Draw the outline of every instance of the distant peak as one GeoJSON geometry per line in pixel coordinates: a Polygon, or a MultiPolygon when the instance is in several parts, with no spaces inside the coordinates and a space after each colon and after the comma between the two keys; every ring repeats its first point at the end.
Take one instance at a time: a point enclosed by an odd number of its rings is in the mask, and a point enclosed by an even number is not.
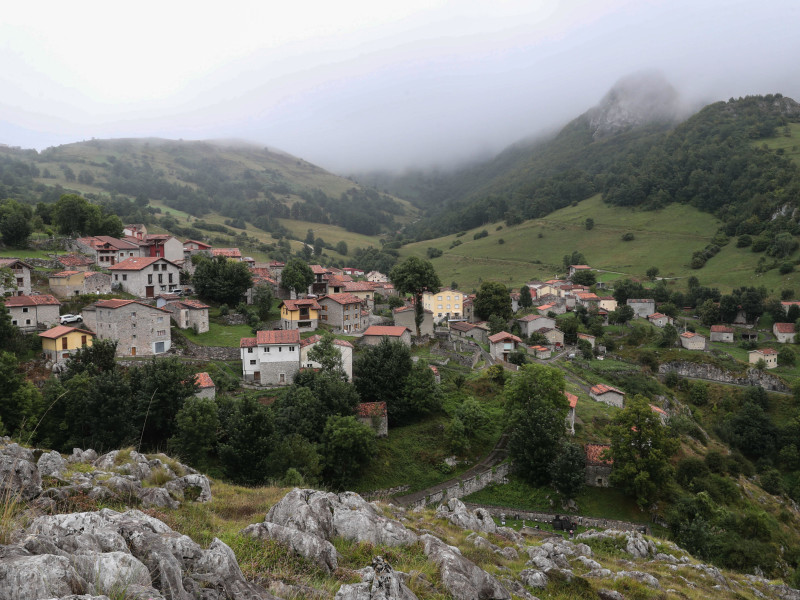
{"type": "Polygon", "coordinates": [[[659,70],[649,70],[635,73],[620,79],[603,98],[599,104],[587,113],[592,132],[595,139],[618,133],[630,128],[656,122],[672,122],[677,120],[681,112],[678,93],[659,70]]]}

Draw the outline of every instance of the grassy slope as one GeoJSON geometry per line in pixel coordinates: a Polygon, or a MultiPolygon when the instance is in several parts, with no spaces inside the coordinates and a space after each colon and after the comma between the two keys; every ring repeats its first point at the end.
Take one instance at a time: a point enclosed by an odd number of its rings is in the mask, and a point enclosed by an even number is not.
{"type": "MultiPolygon", "coordinates": [[[[444,285],[454,281],[465,291],[477,288],[482,280],[498,281],[515,288],[532,279],[546,279],[563,272],[562,257],[576,250],[582,252],[592,267],[643,278],[648,267],[657,266],[664,277],[680,277],[697,276],[702,283],[726,291],[742,285],[763,285],[773,291],[800,284],[800,274],[779,275],[776,269],[757,277],[754,271],[761,255],[746,249],[735,248],[735,243],[728,244],[700,270],[692,270],[688,265],[693,252],[708,245],[721,223],[714,217],[688,206],[675,204],[659,211],[644,211],[608,206],[596,195],[576,205],[559,210],[544,218],[509,227],[499,223],[486,226],[489,236],[475,241],[472,235],[484,228],[477,228],[460,237],[453,235],[408,245],[401,250],[401,256],[424,256],[428,247],[443,249],[444,255],[432,261],[444,285]],[[636,239],[630,242],[621,241],[621,234],[633,232],[636,239]],[[587,231],[584,225],[586,218],[594,218],[594,229],[587,231]],[[462,244],[450,250],[450,246],[457,238],[462,244]]],[[[621,275],[602,274],[605,281],[621,275]]]]}

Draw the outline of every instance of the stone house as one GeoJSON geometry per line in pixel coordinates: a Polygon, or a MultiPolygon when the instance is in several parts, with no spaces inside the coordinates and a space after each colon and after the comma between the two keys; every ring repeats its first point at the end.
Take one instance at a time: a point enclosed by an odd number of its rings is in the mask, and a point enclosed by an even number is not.
{"type": "Polygon", "coordinates": [[[31,272],[35,269],[21,260],[16,258],[0,258],[0,269],[10,269],[12,277],[11,285],[3,286],[3,277],[0,277],[0,296],[8,295],[27,296],[31,295],[31,272]]]}
{"type": "Polygon", "coordinates": [[[719,342],[734,343],[734,329],[730,327],[722,325],[713,325],[710,329],[710,342],[719,342]]]}
{"type": "Polygon", "coordinates": [[[39,334],[42,339],[42,349],[48,360],[54,363],[60,363],[65,361],[76,351],[84,346],[91,347],[93,342],[94,334],[90,331],[69,326],[59,325],[39,334]]]}
{"type": "Polygon", "coordinates": [[[72,296],[84,294],[111,294],[111,277],[109,274],[95,271],[86,271],[68,270],[55,273],[49,276],[48,282],[51,290],[56,297],[65,298],[72,296]]]}
{"type": "Polygon", "coordinates": [[[784,313],[788,315],[789,310],[792,306],[796,306],[800,307],[800,301],[793,300],[791,301],[781,301],[781,305],[784,311],[784,313]]]}
{"type": "MultiPolygon", "coordinates": [[[[351,343],[345,340],[333,339],[334,346],[340,354],[342,362],[342,368],[347,376],[348,380],[352,380],[353,346],[351,343]]],[[[317,369],[322,368],[320,364],[311,360],[308,356],[310,350],[323,338],[319,335],[315,335],[300,341],[300,362],[301,368],[317,369]]]]}
{"type": "Polygon", "coordinates": [[[521,342],[520,338],[508,332],[500,332],[489,337],[490,354],[493,359],[500,361],[507,362],[511,353],[513,353],[521,342]]]}
{"type": "Polygon", "coordinates": [[[616,406],[622,408],[624,404],[625,393],[611,386],[604,384],[598,384],[590,388],[590,397],[595,400],[612,406],[616,406]]]}
{"type": "Polygon", "coordinates": [[[680,338],[681,346],[688,350],[705,350],[706,344],[706,338],[699,334],[688,331],[680,334],[680,338]]]}
{"type": "Polygon", "coordinates": [[[287,299],[282,301],[279,306],[281,318],[281,329],[317,330],[318,325],[319,315],[321,308],[316,299],[310,298],[305,299],[287,299]]]}
{"type": "Polygon", "coordinates": [[[552,313],[557,315],[566,313],[567,309],[566,302],[549,302],[536,307],[540,314],[546,315],[552,312],[552,313]]]}
{"type": "Polygon", "coordinates": [[[661,328],[665,327],[666,324],[673,324],[673,319],[670,317],[664,314],[656,312],[647,316],[648,321],[655,326],[661,328]]]}
{"type": "Polygon", "coordinates": [[[356,408],[356,413],[358,421],[373,428],[377,437],[388,437],[388,416],[386,402],[367,402],[358,404],[356,408]]]}
{"type": "Polygon", "coordinates": [[[123,291],[142,298],[154,298],[158,293],[171,292],[180,285],[180,269],[178,265],[164,258],[154,257],[135,257],[127,259],[108,268],[112,274],[112,287],[119,286],[123,291]]]}
{"type": "Polygon", "coordinates": [[[585,471],[586,475],[585,482],[587,486],[598,487],[608,487],[610,484],[610,477],[613,466],[613,460],[609,458],[602,458],[605,452],[610,450],[611,446],[607,444],[586,444],[584,448],[586,456],[585,471]]]}
{"type": "Polygon", "coordinates": [[[142,249],[142,256],[161,258],[165,258],[172,262],[178,263],[184,260],[184,244],[172,235],[166,234],[145,234],[144,239],[137,242],[142,249]]]}
{"type": "Polygon", "coordinates": [[[773,333],[775,336],[778,343],[794,343],[795,339],[795,327],[794,323],[774,323],[773,328],[773,333]]]}
{"type": "Polygon", "coordinates": [[[30,332],[40,329],[46,329],[58,325],[60,320],[59,315],[61,303],[52,295],[40,294],[38,295],[30,295],[12,296],[5,299],[4,303],[9,312],[12,324],[17,326],[22,332],[30,332]]]}
{"type": "Polygon", "coordinates": [[[578,400],[577,396],[568,392],[564,391],[564,394],[568,402],[569,406],[569,410],[566,421],[567,421],[567,427],[571,435],[575,435],[575,431],[574,424],[575,426],[576,409],[578,400]]]}
{"type": "Polygon", "coordinates": [[[476,322],[476,317],[474,313],[474,303],[475,295],[470,293],[464,300],[462,304],[463,313],[462,316],[467,322],[472,323],[476,322]]]}
{"type": "Polygon", "coordinates": [[[76,239],[76,245],[79,250],[88,254],[93,257],[96,265],[103,267],[109,267],[129,258],[143,256],[142,250],[138,244],[130,241],[123,240],[109,236],[90,236],[76,239]]]}
{"type": "MultiPolygon", "coordinates": [[[[392,310],[395,325],[407,327],[412,333],[412,335],[416,335],[415,310],[414,306],[404,306],[392,310]]],[[[424,336],[432,336],[434,332],[433,313],[429,310],[423,310],[423,320],[420,326],[420,334],[424,336]]]]}
{"type": "Polygon", "coordinates": [[[617,309],[618,304],[616,300],[613,296],[598,296],[598,309],[604,310],[608,312],[611,312],[617,309]]]}
{"type": "Polygon", "coordinates": [[[595,349],[596,343],[596,337],[588,334],[582,333],[577,333],[577,339],[587,341],[590,345],[592,349],[595,349]]]}
{"type": "Polygon", "coordinates": [[[204,333],[209,331],[209,306],[197,300],[184,299],[186,300],[169,300],[162,307],[171,313],[171,318],[180,329],[195,329],[197,333],[204,333]]]}
{"type": "Polygon", "coordinates": [[[364,305],[370,310],[374,307],[375,288],[368,282],[351,282],[344,282],[343,292],[351,294],[361,299],[364,305]]]}
{"type": "Polygon", "coordinates": [[[587,271],[591,271],[591,267],[587,265],[570,265],[569,268],[568,277],[571,278],[578,272],[587,271]]]}
{"type": "Polygon", "coordinates": [[[549,347],[537,345],[532,346],[528,346],[527,352],[535,357],[535,358],[544,360],[545,359],[549,359],[552,355],[552,351],[549,347]]]}
{"type": "Polygon", "coordinates": [[[343,293],[324,296],[317,301],[321,308],[320,320],[329,326],[345,333],[358,332],[363,331],[369,319],[362,319],[362,304],[360,299],[350,294],[343,293]]]}
{"type": "Polygon", "coordinates": [[[252,269],[251,273],[253,285],[245,293],[245,297],[247,305],[253,305],[256,289],[261,286],[266,286],[270,288],[274,298],[285,299],[291,299],[292,293],[288,290],[281,288],[277,280],[271,274],[269,269],[261,267],[252,269]]]}
{"type": "Polygon", "coordinates": [[[372,282],[381,283],[385,283],[389,282],[388,276],[380,272],[376,271],[370,271],[366,276],[367,281],[372,282]]]}
{"type": "Polygon", "coordinates": [[[778,352],[771,348],[763,348],[750,351],[749,350],[748,357],[749,364],[757,364],[762,359],[765,363],[767,369],[772,369],[778,367],[777,358],[778,352]]]}
{"type": "Polygon", "coordinates": [[[411,346],[411,332],[406,326],[381,326],[373,325],[366,329],[363,334],[363,343],[367,345],[377,345],[381,343],[383,339],[387,339],[393,342],[400,342],[408,346],[411,346]]]}
{"type": "Polygon", "coordinates": [[[95,261],[83,255],[77,254],[68,254],[66,255],[58,256],[55,260],[62,266],[64,270],[79,271],[88,271],[91,266],[95,264],[95,261]]]}
{"type": "Polygon", "coordinates": [[[563,347],[564,343],[564,333],[557,328],[542,328],[536,332],[544,335],[547,340],[549,344],[558,347],[563,347]]]}
{"type": "Polygon", "coordinates": [[[520,330],[523,335],[528,336],[537,331],[543,328],[547,328],[552,329],[556,327],[556,320],[552,318],[537,314],[532,314],[516,319],[516,320],[520,327],[520,330]]]}
{"type": "Polygon", "coordinates": [[[237,248],[212,248],[211,253],[212,257],[216,257],[221,256],[225,258],[239,262],[241,262],[242,258],[241,251],[237,248]]]}
{"type": "Polygon", "coordinates": [[[479,339],[476,336],[476,324],[463,321],[458,321],[449,323],[449,336],[450,340],[457,338],[464,338],[479,339]]]}
{"type": "Polygon", "coordinates": [[[656,312],[655,309],[655,300],[651,299],[627,299],[626,304],[633,309],[635,317],[646,318],[650,315],[656,312]]]}
{"type": "Polygon", "coordinates": [[[201,372],[195,374],[194,378],[199,390],[193,396],[200,398],[206,398],[215,399],[216,392],[214,383],[210,376],[207,372],[201,372]]]}
{"type": "Polygon", "coordinates": [[[145,225],[140,223],[136,223],[132,224],[128,224],[123,227],[123,236],[133,238],[137,240],[144,240],[147,236],[147,229],[145,225]]]}
{"type": "Polygon", "coordinates": [[[511,301],[512,313],[517,313],[520,308],[520,292],[510,292],[509,296],[510,296],[511,301]]]}
{"type": "Polygon", "coordinates": [[[245,381],[265,385],[290,385],[300,366],[300,333],[298,329],[284,330],[258,331],[255,338],[241,338],[240,343],[240,355],[242,363],[243,377],[245,381]]]}
{"type": "Polygon", "coordinates": [[[95,333],[97,339],[109,339],[118,341],[116,355],[121,357],[128,356],[151,356],[166,353],[171,347],[170,312],[136,300],[118,299],[101,300],[83,309],[84,325],[95,333]]]}
{"type": "Polygon", "coordinates": [[[461,291],[444,288],[437,293],[425,292],[421,295],[424,309],[429,310],[433,313],[436,319],[458,319],[462,318],[463,312],[463,302],[466,297],[461,291]]]}
{"type": "Polygon", "coordinates": [[[320,265],[309,265],[310,268],[314,276],[314,280],[307,290],[309,294],[320,296],[328,294],[328,281],[331,275],[330,270],[320,265]]]}

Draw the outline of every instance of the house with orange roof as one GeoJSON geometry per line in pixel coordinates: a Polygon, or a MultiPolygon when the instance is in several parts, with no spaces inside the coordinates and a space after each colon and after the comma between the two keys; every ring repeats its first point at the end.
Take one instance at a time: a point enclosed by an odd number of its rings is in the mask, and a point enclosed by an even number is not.
{"type": "Polygon", "coordinates": [[[710,329],[710,342],[717,342],[734,343],[734,329],[728,326],[722,325],[712,325],[710,329]]]}
{"type": "Polygon", "coordinates": [[[132,257],[109,267],[112,277],[112,287],[118,287],[124,291],[138,297],[145,298],[153,298],[160,293],[171,292],[180,285],[180,269],[178,265],[164,258],[156,257],[132,257]]]}
{"type": "Polygon", "coordinates": [[[0,298],[6,294],[13,295],[30,295],[32,290],[31,283],[31,274],[34,269],[32,266],[17,258],[0,258],[0,269],[8,269],[11,273],[11,280],[4,283],[4,278],[0,276],[0,298]]]}
{"type": "Polygon", "coordinates": [[[687,331],[679,335],[679,337],[682,347],[688,350],[705,350],[706,346],[706,338],[699,334],[687,331]]]}
{"type": "Polygon", "coordinates": [[[86,256],[78,254],[68,254],[66,255],[58,256],[55,260],[62,266],[64,270],[68,270],[87,271],[95,262],[86,256]]]}
{"type": "Polygon", "coordinates": [[[795,343],[795,323],[774,323],[773,328],[773,333],[775,336],[778,343],[795,343]]]}
{"type": "Polygon", "coordinates": [[[778,364],[777,360],[778,352],[771,348],[763,348],[749,351],[748,356],[749,364],[758,364],[759,360],[763,360],[767,369],[777,368],[778,364]]]}
{"type": "Polygon", "coordinates": [[[578,341],[583,340],[589,343],[592,349],[595,349],[596,343],[596,337],[592,335],[584,333],[578,333],[577,336],[578,341]]]}
{"type": "Polygon", "coordinates": [[[194,396],[200,398],[206,398],[215,399],[216,392],[213,380],[207,372],[201,372],[195,374],[194,378],[197,385],[198,389],[194,396]]]}
{"type": "Polygon", "coordinates": [[[162,307],[171,313],[171,318],[180,329],[193,329],[197,334],[209,331],[209,306],[197,300],[189,299],[169,299],[162,307]]]}
{"type": "MultiPolygon", "coordinates": [[[[301,368],[308,369],[320,369],[321,365],[309,358],[308,354],[323,338],[319,335],[314,335],[300,341],[300,360],[301,368]]],[[[354,348],[352,344],[346,340],[334,339],[333,344],[334,348],[338,351],[341,357],[343,371],[347,376],[348,380],[352,380],[352,374],[353,354],[354,348]]]]}
{"type": "Polygon", "coordinates": [[[508,332],[500,332],[489,337],[490,355],[497,361],[507,362],[509,357],[517,348],[522,342],[520,338],[508,332]]]}
{"type": "Polygon", "coordinates": [[[220,256],[231,260],[238,261],[242,261],[242,256],[239,248],[211,248],[211,254],[214,258],[220,256]]]}
{"type": "Polygon", "coordinates": [[[109,274],[97,271],[89,271],[67,270],[51,274],[48,279],[49,287],[55,296],[61,298],[84,294],[111,294],[111,277],[109,274]]]}
{"type": "Polygon", "coordinates": [[[254,338],[241,338],[240,343],[240,355],[242,362],[243,378],[248,382],[264,385],[290,385],[300,366],[300,334],[298,329],[284,330],[258,331],[254,338]]]}
{"type": "Polygon", "coordinates": [[[655,326],[661,328],[665,327],[666,324],[673,324],[673,318],[666,315],[658,312],[656,312],[647,316],[648,321],[655,326]]]}
{"type": "MultiPolygon", "coordinates": [[[[395,325],[407,327],[412,333],[412,335],[416,335],[415,306],[404,306],[403,307],[395,308],[392,312],[395,325]]],[[[434,330],[433,313],[429,310],[423,310],[423,320],[420,326],[420,334],[424,336],[433,336],[434,330]]]]}
{"type": "Polygon", "coordinates": [[[394,342],[400,342],[408,346],[411,346],[411,332],[408,327],[402,326],[384,326],[372,325],[365,330],[363,334],[363,343],[367,345],[378,345],[385,339],[394,342]]]}
{"type": "Polygon", "coordinates": [[[634,312],[634,317],[642,318],[646,318],[650,315],[656,312],[655,309],[655,299],[642,299],[630,298],[626,300],[626,304],[632,308],[634,312]]]}
{"type": "Polygon", "coordinates": [[[91,331],[70,326],[58,325],[39,334],[42,339],[42,349],[48,360],[54,363],[60,363],[65,361],[77,350],[85,346],[90,348],[93,341],[94,335],[91,331]]]}
{"type": "Polygon", "coordinates": [[[606,457],[612,446],[606,444],[586,444],[584,447],[586,457],[585,468],[586,477],[585,482],[587,486],[598,487],[608,487],[610,484],[610,477],[613,466],[613,459],[606,457]]]}
{"type": "Polygon", "coordinates": [[[552,313],[557,315],[567,313],[567,308],[566,303],[562,301],[563,302],[548,302],[544,304],[540,305],[536,307],[540,314],[547,315],[552,312],[552,313]]]}
{"type": "Polygon", "coordinates": [[[622,408],[624,404],[625,393],[617,388],[604,384],[598,384],[590,388],[590,397],[595,400],[612,406],[616,406],[622,408]]]}
{"type": "Polygon", "coordinates": [[[318,326],[319,316],[321,308],[316,299],[312,298],[305,299],[287,299],[282,301],[279,305],[281,317],[281,325],[282,329],[316,330],[318,326]]]}
{"type": "Polygon", "coordinates": [[[666,425],[668,417],[668,413],[663,409],[655,405],[651,404],[649,406],[652,412],[658,415],[662,425],[666,425]]]}
{"type": "Polygon", "coordinates": [[[357,282],[352,281],[348,282],[344,282],[343,288],[343,292],[351,294],[361,299],[365,306],[370,310],[374,307],[374,301],[375,291],[373,285],[368,282],[357,282]]]}
{"type": "Polygon", "coordinates": [[[531,345],[533,346],[528,346],[527,350],[528,354],[535,356],[535,358],[543,360],[548,359],[552,356],[552,351],[549,347],[545,346],[537,345],[531,345]]]}
{"type": "Polygon", "coordinates": [[[12,324],[16,326],[23,332],[31,332],[37,329],[46,329],[59,324],[59,315],[61,303],[52,295],[40,294],[27,296],[29,295],[12,296],[4,299],[4,303],[9,312],[12,324]]]}
{"type": "Polygon", "coordinates": [[[569,271],[568,275],[571,279],[577,272],[587,271],[591,271],[591,267],[587,265],[569,265],[569,271]]]}
{"type": "Polygon", "coordinates": [[[360,299],[352,294],[342,293],[338,294],[330,294],[317,299],[321,308],[320,321],[343,333],[354,333],[363,331],[368,325],[368,315],[365,319],[362,315],[363,306],[360,299]]]}
{"type": "Polygon", "coordinates": [[[93,257],[96,265],[103,267],[108,267],[116,264],[129,258],[143,256],[142,250],[138,244],[131,241],[124,240],[110,236],[87,236],[89,237],[78,238],[75,243],[79,251],[83,252],[93,257]]]}
{"type": "Polygon", "coordinates": [[[356,410],[357,419],[362,423],[371,427],[374,429],[377,437],[388,437],[388,415],[386,402],[365,402],[357,405],[356,410]]]}
{"type": "Polygon", "coordinates": [[[567,423],[568,429],[571,435],[575,435],[575,428],[574,428],[576,413],[576,409],[578,401],[578,397],[575,395],[565,391],[563,393],[567,400],[569,405],[569,411],[566,419],[567,423]]]}
{"type": "Polygon", "coordinates": [[[121,357],[132,356],[152,356],[165,353],[171,349],[170,311],[135,300],[121,299],[109,299],[96,302],[84,308],[82,312],[85,327],[94,332],[97,339],[109,339],[117,342],[116,355],[121,357]]]}

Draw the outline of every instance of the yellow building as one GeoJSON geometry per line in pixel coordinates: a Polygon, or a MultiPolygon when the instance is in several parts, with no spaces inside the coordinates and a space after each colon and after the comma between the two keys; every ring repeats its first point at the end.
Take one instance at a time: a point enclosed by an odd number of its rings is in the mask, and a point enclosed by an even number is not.
{"type": "Polygon", "coordinates": [[[47,355],[48,359],[56,363],[65,361],[75,351],[84,346],[91,347],[95,335],[90,331],[69,326],[59,325],[39,334],[42,339],[42,344],[43,352],[47,355]]]}
{"type": "Polygon", "coordinates": [[[319,316],[320,306],[315,299],[298,299],[294,300],[288,299],[281,302],[280,306],[281,314],[281,328],[285,330],[296,329],[304,329],[313,330],[317,329],[319,316]]]}
{"type": "Polygon", "coordinates": [[[427,292],[422,294],[423,308],[432,312],[435,319],[446,318],[461,318],[463,315],[463,302],[466,296],[459,291],[448,289],[441,289],[439,292],[434,294],[427,292]]]}

